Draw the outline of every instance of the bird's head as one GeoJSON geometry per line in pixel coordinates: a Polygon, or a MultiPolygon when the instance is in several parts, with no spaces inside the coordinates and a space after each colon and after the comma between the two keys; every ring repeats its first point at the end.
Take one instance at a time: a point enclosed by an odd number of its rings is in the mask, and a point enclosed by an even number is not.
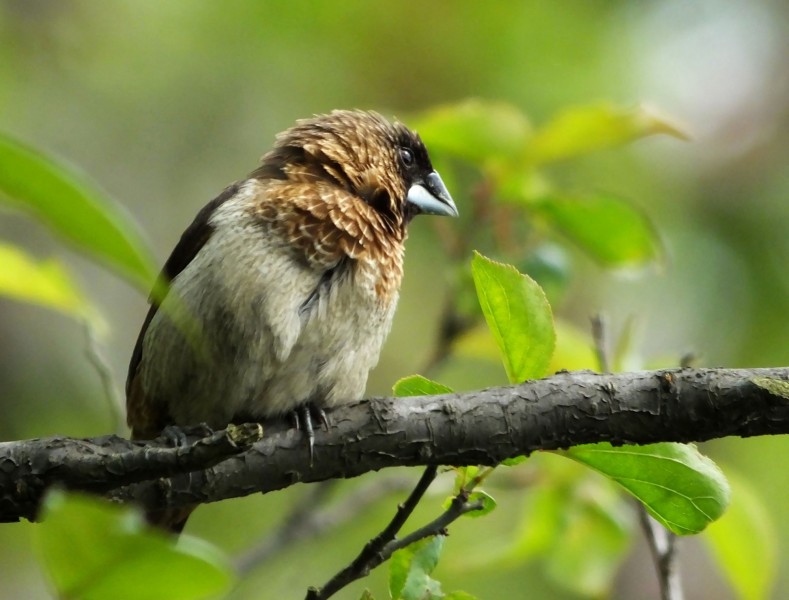
{"type": "Polygon", "coordinates": [[[340,187],[361,198],[371,206],[392,226],[402,228],[417,214],[457,216],[457,208],[440,177],[433,167],[424,144],[418,135],[399,122],[391,123],[377,113],[361,111],[334,111],[328,114],[298,121],[295,126],[278,135],[274,148],[263,157],[261,167],[255,171],[254,177],[307,181],[323,180],[340,187]]]}

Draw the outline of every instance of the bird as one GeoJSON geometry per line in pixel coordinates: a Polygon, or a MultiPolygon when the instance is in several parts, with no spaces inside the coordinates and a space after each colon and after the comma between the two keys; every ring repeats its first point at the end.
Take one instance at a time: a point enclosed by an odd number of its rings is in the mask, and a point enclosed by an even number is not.
{"type": "MultiPolygon", "coordinates": [[[[458,217],[458,210],[418,134],[397,120],[390,121],[373,111],[338,110],[300,120],[275,137],[273,146],[246,178],[231,184],[197,213],[165,263],[159,277],[165,291],[151,294],[149,309],[132,353],[126,385],[127,421],[133,440],[151,440],[168,429],[201,424],[215,430],[236,423],[291,417],[296,426],[304,430],[312,458],[314,417],[328,425],[323,410],[362,399],[370,370],[377,364],[382,346],[390,330],[403,276],[404,244],[410,222],[419,214],[458,217]]],[[[151,524],[179,534],[194,507],[148,512],[151,524]]]]}

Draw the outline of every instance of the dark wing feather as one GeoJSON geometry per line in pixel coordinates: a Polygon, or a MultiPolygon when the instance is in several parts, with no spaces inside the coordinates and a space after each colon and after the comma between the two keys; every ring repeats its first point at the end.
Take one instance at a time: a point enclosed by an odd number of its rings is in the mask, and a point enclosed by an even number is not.
{"type": "MultiPolygon", "coordinates": [[[[173,279],[187,267],[211,236],[213,229],[209,222],[210,217],[217,208],[236,194],[240,187],[239,183],[234,183],[226,188],[215,198],[200,210],[193,221],[182,235],[178,243],[164,265],[158,280],[168,285],[173,279]]],[[[133,350],[130,362],[126,385],[127,403],[131,393],[132,385],[139,368],[142,358],[143,341],[148,327],[160,305],[152,296],[149,300],[151,305],[145,319],[133,350]]]]}

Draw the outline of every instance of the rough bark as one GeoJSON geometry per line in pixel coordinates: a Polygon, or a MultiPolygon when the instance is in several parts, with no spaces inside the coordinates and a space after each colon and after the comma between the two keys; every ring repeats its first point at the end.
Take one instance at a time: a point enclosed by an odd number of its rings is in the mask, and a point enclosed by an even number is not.
{"type": "Polygon", "coordinates": [[[34,519],[44,490],[53,485],[102,493],[117,500],[137,502],[149,507],[174,507],[281,489],[297,483],[352,477],[391,466],[495,464],[509,457],[607,440],[615,445],[669,441],[696,442],[729,436],[789,434],[789,368],[759,369],[683,369],[613,374],[585,372],[562,373],[522,384],[456,394],[403,398],[373,398],[337,408],[329,413],[331,430],[316,432],[315,456],[311,464],[302,432],[287,429],[287,423],[267,423],[261,440],[257,428],[247,427],[239,441],[222,432],[203,438],[189,436],[191,446],[168,449],[165,439],[141,444],[113,436],[84,440],[59,437],[0,443],[0,520],[34,519]]]}

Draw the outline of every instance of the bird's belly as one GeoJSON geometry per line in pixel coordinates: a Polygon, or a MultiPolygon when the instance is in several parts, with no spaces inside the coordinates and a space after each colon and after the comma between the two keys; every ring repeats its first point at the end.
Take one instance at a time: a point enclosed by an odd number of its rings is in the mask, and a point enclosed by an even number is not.
{"type": "Polygon", "coordinates": [[[325,408],[357,400],[363,396],[369,372],[377,364],[381,347],[389,330],[396,303],[396,296],[386,304],[349,286],[337,290],[320,301],[309,315],[302,317],[300,330],[287,356],[280,357],[275,349],[274,334],[269,327],[243,328],[240,323],[224,320],[222,326],[205,332],[212,350],[209,362],[186,365],[196,358],[189,352],[170,352],[183,364],[171,365],[170,372],[192,373],[192,377],[170,396],[179,400],[170,404],[170,414],[177,424],[207,423],[213,427],[222,427],[229,422],[282,416],[308,401],[325,408]]]}
{"type": "Polygon", "coordinates": [[[389,330],[394,309],[394,301],[386,307],[371,299],[347,298],[341,294],[308,318],[288,357],[273,369],[263,369],[260,362],[251,359],[248,374],[254,392],[242,394],[239,398],[242,403],[235,412],[256,417],[266,417],[283,415],[308,401],[324,408],[358,400],[363,396],[369,372],[377,364],[382,344],[389,330]]]}
{"type": "Polygon", "coordinates": [[[233,421],[281,416],[308,402],[327,407],[362,398],[369,372],[377,362],[385,338],[388,334],[397,301],[396,290],[383,301],[375,291],[376,270],[358,262],[328,274],[306,269],[277,247],[265,247],[265,261],[256,255],[250,257],[245,249],[258,247],[246,242],[236,252],[237,260],[216,265],[200,254],[174,283],[174,291],[191,313],[203,315],[200,336],[205,352],[197,352],[165,315],[177,309],[177,304],[155,314],[145,338],[141,375],[146,396],[167,406],[170,420],[179,425],[204,423],[217,428],[233,421]],[[273,277],[271,273],[288,273],[288,277],[273,277]]]}

